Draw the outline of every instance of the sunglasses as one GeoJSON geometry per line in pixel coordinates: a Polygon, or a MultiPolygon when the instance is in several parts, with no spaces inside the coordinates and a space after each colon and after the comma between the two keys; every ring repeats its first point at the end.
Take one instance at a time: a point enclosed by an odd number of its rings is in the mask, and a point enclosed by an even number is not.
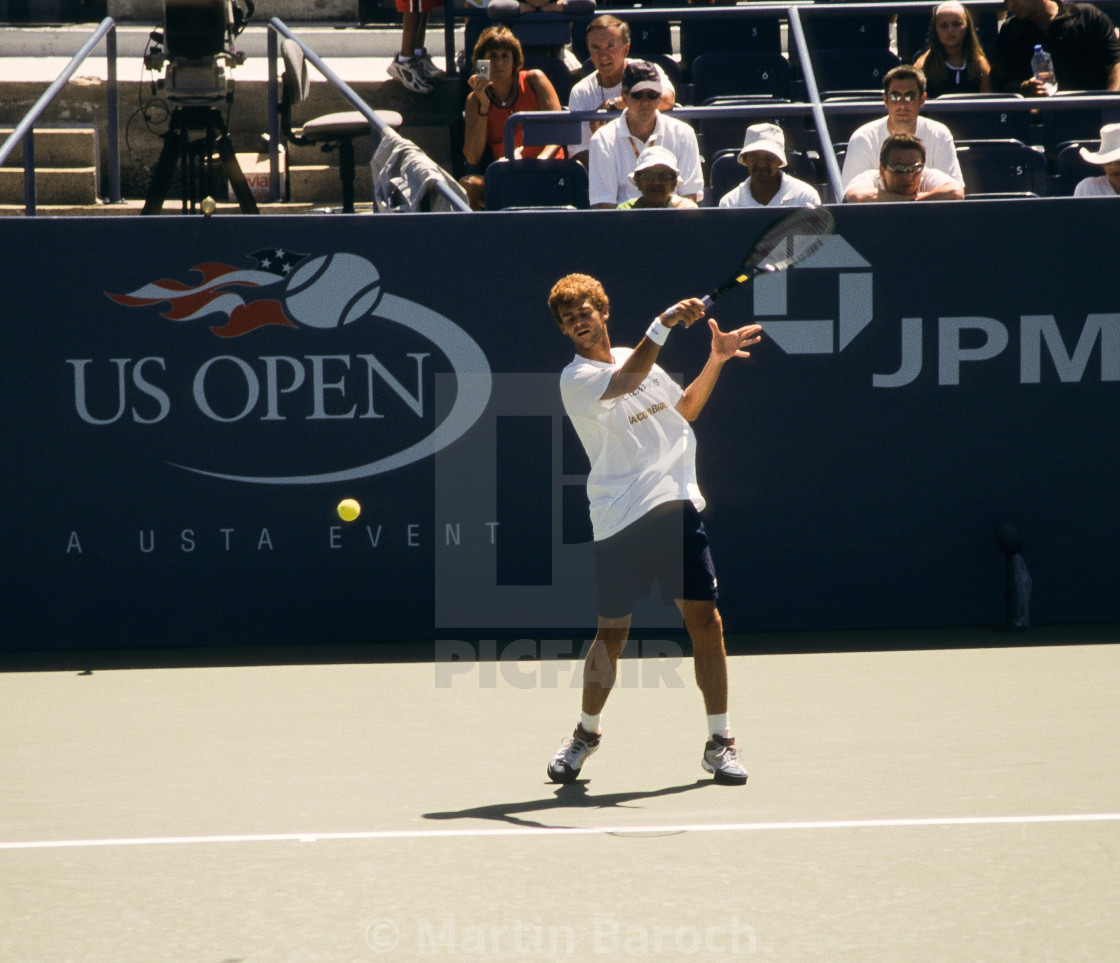
{"type": "Polygon", "coordinates": [[[639,179],[643,179],[650,182],[665,183],[675,183],[678,176],[670,171],[652,171],[646,170],[637,173],[635,176],[639,179]]]}
{"type": "Polygon", "coordinates": [[[892,91],[887,94],[888,101],[895,104],[903,102],[910,103],[915,102],[919,96],[916,92],[910,91],[903,93],[896,91],[892,91]]]}
{"type": "Polygon", "coordinates": [[[925,166],[924,161],[909,165],[895,164],[890,164],[884,165],[885,169],[893,173],[903,175],[912,174],[921,171],[925,166]]]}
{"type": "Polygon", "coordinates": [[[640,100],[644,99],[653,100],[659,100],[661,96],[659,92],[651,90],[645,90],[641,91],[628,93],[628,96],[635,100],[640,100]]]}

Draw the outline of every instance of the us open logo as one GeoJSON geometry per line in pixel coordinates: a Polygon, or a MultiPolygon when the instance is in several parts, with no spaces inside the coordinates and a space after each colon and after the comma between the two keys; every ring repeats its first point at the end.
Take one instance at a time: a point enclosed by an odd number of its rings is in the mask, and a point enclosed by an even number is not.
{"type": "Polygon", "coordinates": [[[788,354],[833,354],[843,350],[872,322],[873,308],[871,265],[841,236],[833,235],[827,238],[819,250],[789,270],[760,276],[754,282],[754,312],[769,338],[788,354]],[[799,320],[787,318],[790,275],[806,270],[839,270],[835,317],[799,320]]]}
{"type": "Polygon", "coordinates": [[[248,267],[210,260],[185,270],[186,281],[175,278],[152,281],[125,293],[105,292],[109,299],[125,308],[154,310],[177,325],[196,324],[221,341],[235,342],[238,349],[188,361],[199,348],[197,338],[179,355],[151,354],[137,358],[71,358],[76,414],[89,425],[110,426],[120,423],[165,427],[176,414],[215,425],[260,431],[283,427],[288,435],[312,426],[364,421],[385,424],[384,404],[431,428],[421,438],[398,422],[371,442],[354,445],[356,463],[314,472],[232,470],[213,465],[168,460],[176,468],[230,481],[285,485],[350,481],[388,472],[427,458],[456,441],[480,418],[490,399],[492,374],[482,349],[464,330],[439,312],[385,292],[378,268],[362,255],[346,252],[308,254],[274,248],[247,255],[248,267]],[[450,373],[455,383],[454,403],[435,405],[425,388],[436,365],[450,373]],[[366,327],[359,353],[326,353],[341,328],[366,327]],[[263,338],[274,351],[254,355],[241,350],[263,338]],[[320,351],[300,353],[310,341],[320,351]]]}

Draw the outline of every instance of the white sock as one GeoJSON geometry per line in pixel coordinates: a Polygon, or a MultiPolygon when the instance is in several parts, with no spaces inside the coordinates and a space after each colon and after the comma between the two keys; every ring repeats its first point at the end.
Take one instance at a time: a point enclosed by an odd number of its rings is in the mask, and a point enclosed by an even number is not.
{"type": "Polygon", "coordinates": [[[425,52],[425,48],[416,48],[414,51],[414,58],[418,58],[423,56],[425,52]]]}
{"type": "Polygon", "coordinates": [[[707,716],[709,733],[715,735],[719,735],[724,738],[730,738],[729,716],[727,712],[721,714],[712,714],[707,716]]]}
{"type": "Polygon", "coordinates": [[[585,712],[581,712],[580,725],[584,732],[591,734],[595,734],[599,732],[600,721],[601,715],[589,715],[585,712]]]}

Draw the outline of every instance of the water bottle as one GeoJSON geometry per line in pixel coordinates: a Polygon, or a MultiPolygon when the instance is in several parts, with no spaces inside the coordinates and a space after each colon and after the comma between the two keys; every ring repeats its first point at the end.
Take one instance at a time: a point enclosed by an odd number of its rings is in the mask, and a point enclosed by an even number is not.
{"type": "Polygon", "coordinates": [[[1034,52],[1031,59],[1031,64],[1034,77],[1042,83],[1048,95],[1054,95],[1058,89],[1058,85],[1055,76],[1051,54],[1044,50],[1041,44],[1034,45],[1034,52]]]}

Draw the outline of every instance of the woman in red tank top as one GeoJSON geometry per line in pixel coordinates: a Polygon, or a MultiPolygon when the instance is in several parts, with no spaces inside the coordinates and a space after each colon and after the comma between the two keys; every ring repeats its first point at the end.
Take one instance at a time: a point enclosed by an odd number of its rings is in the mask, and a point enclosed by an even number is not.
{"type": "MultiPolygon", "coordinates": [[[[464,155],[468,164],[468,174],[459,181],[467,192],[473,209],[483,209],[485,167],[504,156],[504,124],[512,113],[538,110],[557,111],[562,109],[557,93],[545,74],[537,69],[523,70],[524,59],[521,45],[508,27],[497,25],[483,31],[474,49],[474,62],[488,61],[490,65],[490,80],[472,74],[468,82],[471,88],[465,107],[464,155]]],[[[555,145],[522,147],[522,131],[517,129],[516,142],[516,157],[546,157],[562,156],[562,147],[555,145]]]]}

